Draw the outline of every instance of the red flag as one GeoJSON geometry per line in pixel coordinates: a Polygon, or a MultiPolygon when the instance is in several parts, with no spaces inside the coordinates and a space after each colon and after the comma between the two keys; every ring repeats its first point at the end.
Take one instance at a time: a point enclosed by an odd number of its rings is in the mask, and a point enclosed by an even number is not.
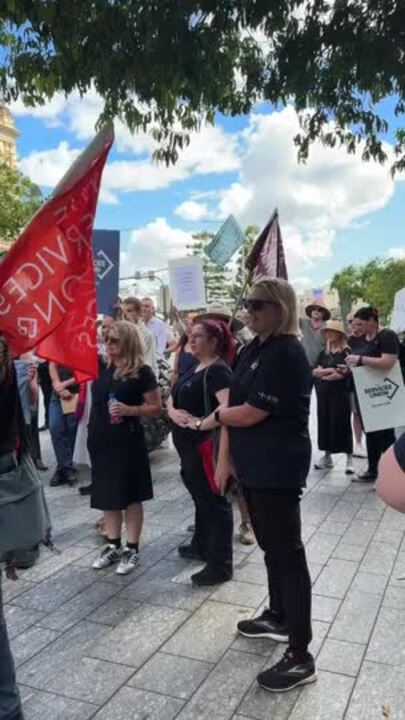
{"type": "Polygon", "coordinates": [[[102,173],[114,136],[112,125],[106,125],[97,135],[89,146],[78,158],[59,184],[51,197],[35,215],[0,265],[0,330],[6,337],[14,353],[19,354],[35,348],[39,356],[69,367],[80,381],[97,376],[96,298],[92,243],[92,233],[102,173]]]}
{"type": "Polygon", "coordinates": [[[269,221],[256,240],[252,250],[246,260],[246,266],[251,275],[251,281],[255,282],[264,277],[279,277],[288,280],[288,276],[282,238],[278,218],[278,213],[276,209],[269,221]]]}

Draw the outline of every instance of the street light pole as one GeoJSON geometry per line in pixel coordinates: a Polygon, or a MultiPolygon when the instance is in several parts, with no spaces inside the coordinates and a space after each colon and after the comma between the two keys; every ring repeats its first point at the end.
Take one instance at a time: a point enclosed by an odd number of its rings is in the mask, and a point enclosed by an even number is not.
{"type": "Polygon", "coordinates": [[[162,294],[163,308],[164,319],[167,320],[168,314],[167,306],[166,301],[165,285],[163,279],[156,272],[162,272],[166,270],[166,268],[163,268],[157,271],[153,270],[142,273],[143,272],[137,271],[134,274],[134,275],[126,277],[121,277],[119,281],[147,279],[152,280],[159,280],[162,290],[162,294]]]}

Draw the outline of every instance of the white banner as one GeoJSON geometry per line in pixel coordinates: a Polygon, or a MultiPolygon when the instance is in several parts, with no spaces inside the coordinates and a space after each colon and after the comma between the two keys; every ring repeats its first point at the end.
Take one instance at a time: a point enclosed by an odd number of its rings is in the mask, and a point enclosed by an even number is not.
{"type": "Polygon", "coordinates": [[[353,375],[363,423],[365,432],[371,432],[405,425],[405,390],[400,366],[398,360],[389,372],[363,367],[353,367],[353,375]]]}
{"type": "Polygon", "coordinates": [[[169,261],[169,275],[170,291],[173,304],[179,310],[188,310],[201,309],[205,308],[206,303],[203,273],[203,268],[202,259],[197,256],[191,256],[169,261]]]}

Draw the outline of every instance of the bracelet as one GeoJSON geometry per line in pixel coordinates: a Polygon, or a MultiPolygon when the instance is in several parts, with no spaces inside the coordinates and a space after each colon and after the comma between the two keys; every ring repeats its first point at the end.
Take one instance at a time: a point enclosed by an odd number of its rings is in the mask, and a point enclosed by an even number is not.
{"type": "Polygon", "coordinates": [[[357,366],[362,366],[363,364],[363,356],[361,355],[359,355],[358,358],[357,366]]]}

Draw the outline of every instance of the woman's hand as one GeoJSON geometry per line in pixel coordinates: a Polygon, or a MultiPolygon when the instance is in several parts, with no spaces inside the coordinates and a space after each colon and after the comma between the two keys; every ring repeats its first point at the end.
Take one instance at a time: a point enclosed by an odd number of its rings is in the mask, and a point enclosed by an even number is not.
{"type": "Polygon", "coordinates": [[[129,406],[123,403],[116,401],[114,401],[109,404],[109,410],[111,415],[117,417],[125,417],[133,415],[132,411],[134,406],[129,406]]]}
{"type": "Polygon", "coordinates": [[[201,420],[202,419],[191,415],[188,415],[186,427],[187,427],[192,430],[197,430],[196,425],[197,421],[201,420]]]}
{"type": "Polygon", "coordinates": [[[343,374],[335,370],[333,370],[331,374],[328,375],[323,377],[322,380],[327,382],[330,381],[342,380],[343,378],[343,374]]]}
{"type": "Polygon", "coordinates": [[[357,366],[359,362],[360,356],[358,355],[349,355],[345,358],[345,362],[347,366],[357,366]]]}
{"type": "Polygon", "coordinates": [[[216,484],[221,495],[225,495],[226,491],[227,491],[230,478],[234,475],[234,471],[232,466],[229,460],[222,459],[218,461],[215,471],[214,480],[216,484]]]}
{"type": "Polygon", "coordinates": [[[190,416],[185,410],[177,409],[172,407],[168,411],[169,418],[177,425],[181,427],[188,427],[188,420],[190,416]]]}
{"type": "Polygon", "coordinates": [[[73,397],[72,393],[68,390],[67,389],[63,389],[59,394],[60,399],[69,400],[73,397]]]}

